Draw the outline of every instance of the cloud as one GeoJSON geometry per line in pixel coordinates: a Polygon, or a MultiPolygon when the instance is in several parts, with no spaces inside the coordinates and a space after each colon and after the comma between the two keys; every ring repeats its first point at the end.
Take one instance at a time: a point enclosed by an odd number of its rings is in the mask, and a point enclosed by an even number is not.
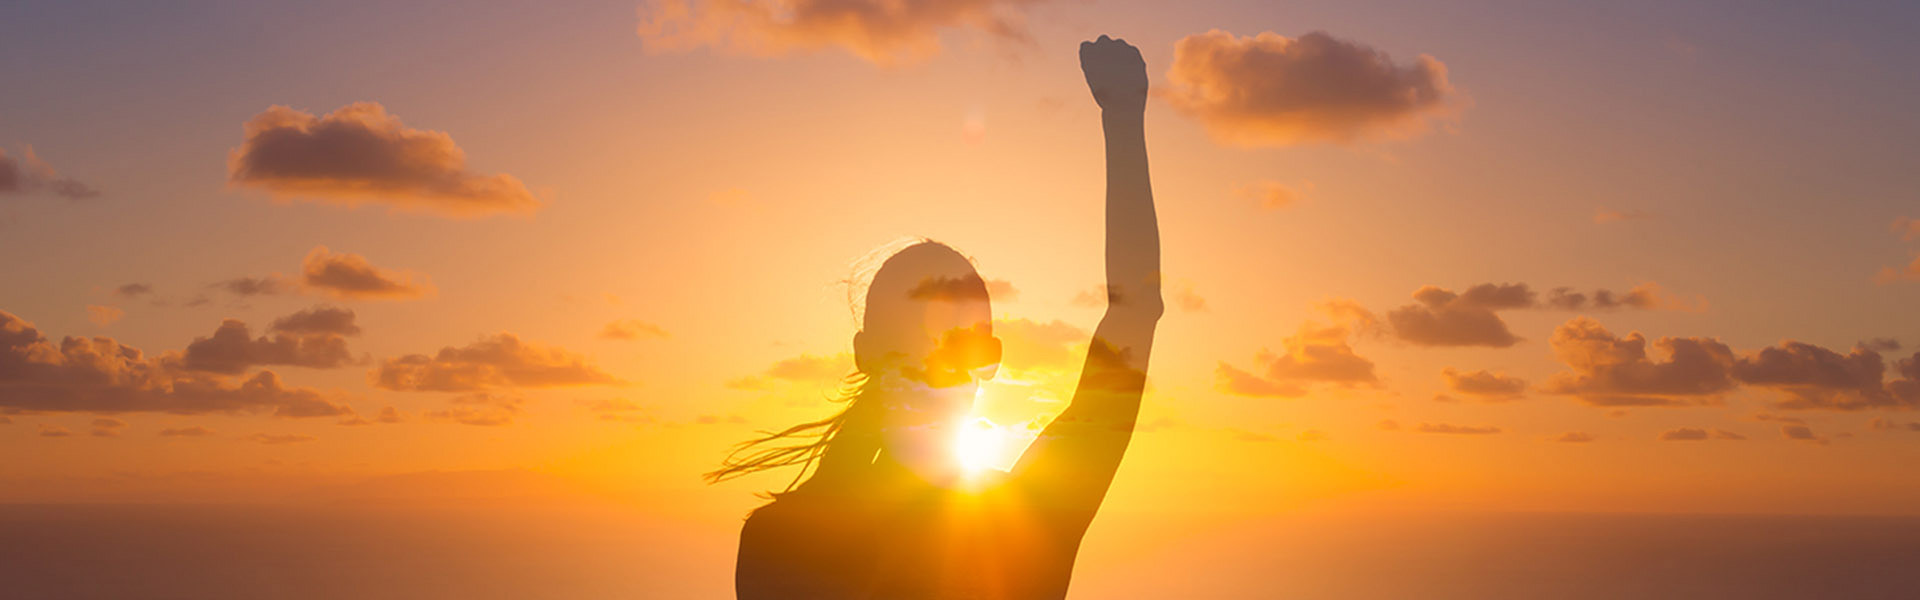
{"type": "Polygon", "coordinates": [[[993,333],[1003,341],[1003,366],[1024,371],[1045,370],[1057,372],[1076,371],[1081,367],[1085,346],[1091,341],[1091,333],[1079,327],[1060,320],[1041,322],[1022,318],[995,320],[993,333]]]}
{"type": "Polygon", "coordinates": [[[104,327],[113,323],[124,317],[125,311],[119,308],[111,306],[89,305],[86,308],[89,320],[95,324],[104,327]]]}
{"type": "MultiPolygon", "coordinates": [[[[1236,195],[1243,199],[1257,203],[1262,209],[1277,210],[1289,207],[1303,200],[1304,196],[1303,190],[1275,180],[1263,180],[1243,186],[1236,191],[1236,195]]],[[[1299,187],[1311,190],[1313,185],[1309,182],[1299,187]]]]}
{"type": "Polygon", "coordinates": [[[1816,435],[1808,426],[1802,425],[1789,424],[1781,426],[1781,433],[1783,438],[1792,440],[1813,442],[1823,444],[1827,443],[1827,440],[1816,435]]]}
{"type": "Polygon", "coordinates": [[[1543,303],[1542,307],[1569,310],[1597,310],[1601,311],[1621,309],[1705,311],[1707,306],[1706,298],[1697,296],[1690,300],[1684,299],[1664,293],[1658,283],[1644,282],[1623,293],[1599,288],[1590,293],[1581,293],[1567,287],[1554,288],[1543,303]]]}
{"type": "Polygon", "coordinates": [[[1876,283],[1886,284],[1901,281],[1920,281],[1920,257],[1917,257],[1903,268],[1883,267],[1876,275],[1875,279],[1876,283]]]}
{"type": "Polygon", "coordinates": [[[1412,295],[1416,302],[1388,312],[1387,318],[1397,338],[1419,346],[1480,346],[1502,348],[1512,346],[1520,341],[1494,311],[1534,306],[1535,294],[1524,284],[1488,284],[1476,285],[1459,294],[1434,286],[1423,286],[1412,295]]]}
{"type": "Polygon", "coordinates": [[[1310,384],[1329,384],[1345,387],[1370,386],[1378,383],[1372,362],[1356,354],[1348,343],[1349,329],[1346,325],[1323,325],[1310,322],[1302,325],[1295,335],[1283,340],[1283,353],[1277,355],[1264,348],[1256,354],[1255,361],[1260,368],[1260,373],[1244,371],[1221,361],[1216,368],[1217,387],[1223,391],[1241,395],[1275,397],[1296,397],[1306,395],[1310,384]]]}
{"type": "Polygon", "coordinates": [[[90,434],[95,437],[118,437],[128,425],[125,421],[113,418],[101,417],[91,421],[90,425],[91,429],[90,434]]]}
{"type": "Polygon", "coordinates": [[[1017,301],[1020,292],[1009,281],[996,279],[986,279],[985,283],[990,299],[994,302],[1010,302],[1017,301]]]}
{"type": "Polygon", "coordinates": [[[274,320],[268,329],[273,332],[300,335],[329,335],[352,336],[357,335],[362,331],[355,321],[356,315],[353,310],[322,305],[303,310],[274,320]]]}
{"type": "Polygon", "coordinates": [[[1377,428],[1385,431],[1396,431],[1400,430],[1400,426],[1396,421],[1390,420],[1381,420],[1376,425],[1377,428]]]}
{"type": "Polygon", "coordinates": [[[0,310],[0,409],[39,412],[163,412],[179,414],[266,412],[285,417],[335,416],[350,412],[313,389],[286,387],[274,372],[262,371],[236,382],[223,377],[174,369],[168,360],[146,358],[141,351],[105,337],[63,338],[57,345],[47,340],[29,323],[12,314],[0,310]]]}
{"type": "Polygon", "coordinates": [[[1482,370],[1470,372],[1461,372],[1449,367],[1442,370],[1443,379],[1448,388],[1456,392],[1473,396],[1489,401],[1502,401],[1516,399],[1523,395],[1527,387],[1526,381],[1517,377],[1482,370]]]}
{"type": "Polygon", "coordinates": [[[13,158],[0,148],[0,194],[36,192],[43,189],[57,196],[71,200],[77,200],[98,196],[99,192],[90,186],[74,179],[62,176],[53,168],[38,157],[31,146],[23,146],[21,158],[13,158]]]}
{"type": "Polygon", "coordinates": [[[284,106],[272,106],[245,124],[243,144],[228,154],[229,183],[264,190],[278,198],[299,198],[352,206],[367,203],[383,204],[395,211],[425,212],[454,217],[478,217],[504,213],[531,213],[541,205],[518,179],[506,174],[484,175],[467,171],[464,152],[446,133],[408,128],[376,102],[353,103],[321,117],[284,106]]]}
{"type": "Polygon", "coordinates": [[[1442,423],[1421,423],[1413,430],[1420,433],[1479,435],[1488,435],[1501,433],[1502,429],[1491,426],[1465,426],[1442,423]]]}
{"type": "Polygon", "coordinates": [[[275,275],[270,275],[265,277],[241,277],[214,283],[209,286],[241,297],[248,297],[266,295],[277,295],[287,293],[293,290],[293,285],[282,277],[275,275]]]}
{"type": "Polygon", "coordinates": [[[1170,287],[1168,291],[1172,301],[1172,305],[1186,312],[1205,312],[1209,310],[1206,299],[1193,290],[1191,284],[1181,283],[1170,287]]]}
{"type": "Polygon", "coordinates": [[[603,339],[618,340],[663,339],[670,337],[664,329],[657,325],[636,320],[629,319],[610,322],[603,328],[598,337],[603,339]]]}
{"type": "Polygon", "coordinates": [[[435,355],[413,354],[383,360],[369,377],[376,388],[398,391],[430,391],[471,392],[500,387],[537,388],[611,384],[622,383],[579,354],[560,348],[525,342],[511,333],[497,333],[463,347],[443,347],[435,355]]]}
{"type": "Polygon", "coordinates": [[[1902,216],[1896,219],[1892,224],[1892,229],[1897,233],[1901,234],[1903,240],[1908,241],[1920,240],[1920,219],[1902,216]]]}
{"type": "Polygon", "coordinates": [[[1733,388],[1733,352],[1724,344],[1712,338],[1661,338],[1653,343],[1667,355],[1666,360],[1656,360],[1648,355],[1646,338],[1636,331],[1623,338],[1617,337],[1589,317],[1577,317],[1556,328],[1551,343],[1556,356],[1572,370],[1553,375],[1541,389],[1547,393],[1573,395],[1593,406],[1663,406],[1706,402],[1733,388]]]}
{"type": "Polygon", "coordinates": [[[113,292],[116,297],[130,299],[152,294],[154,290],[150,284],[142,283],[129,283],[117,287],[113,292]]]}
{"type": "Polygon", "coordinates": [[[1894,352],[1899,350],[1903,347],[1897,339],[1881,337],[1860,342],[1859,346],[1878,352],[1894,352]]]}
{"type": "Polygon", "coordinates": [[[433,289],[423,277],[407,271],[391,271],[374,267],[362,255],[347,253],[334,253],[324,246],[315,246],[303,260],[301,282],[304,286],[343,299],[407,299],[421,297],[432,293],[433,289]]]}
{"type": "MultiPolygon", "coordinates": [[[[344,366],[352,362],[352,357],[341,334],[330,332],[284,332],[268,337],[253,338],[246,323],[226,318],[211,337],[197,337],[185,348],[180,365],[188,370],[230,374],[241,374],[256,366],[281,365],[324,369],[344,366]]],[[[310,313],[302,312],[286,318],[310,319],[310,313]]],[[[345,326],[352,327],[352,315],[349,311],[346,315],[345,326]]]]}
{"type": "Polygon", "coordinates": [[[1328,435],[1324,432],[1316,429],[1309,429],[1302,432],[1296,436],[1296,440],[1302,442],[1307,442],[1324,441],[1328,439],[1328,435]]]}
{"type": "Polygon", "coordinates": [[[1213,30],[1186,37],[1176,43],[1174,61],[1160,94],[1178,111],[1197,118],[1218,142],[1240,146],[1283,146],[1314,142],[1344,143],[1370,139],[1407,138],[1430,131],[1431,121],[1455,118],[1466,103],[1448,81],[1446,65],[1431,56],[1421,55],[1409,64],[1397,63],[1375,48],[1315,31],[1293,39],[1269,32],[1242,38],[1225,31],[1213,30]]]}
{"type": "Polygon", "coordinates": [[[1687,427],[1683,427],[1663,432],[1660,434],[1658,439],[1662,441],[1703,441],[1709,439],[1709,434],[1706,430],[1699,428],[1687,427]]]}
{"type": "Polygon", "coordinates": [[[1884,417],[1874,417],[1869,421],[1868,426],[1869,430],[1882,431],[1888,431],[1903,430],[1907,431],[1920,432],[1920,422],[1908,422],[1902,423],[1891,420],[1884,417]]]}
{"type": "Polygon", "coordinates": [[[424,416],[431,421],[450,422],[475,426],[502,426],[509,425],[521,414],[525,401],[522,397],[482,392],[478,392],[455,397],[450,401],[454,406],[448,409],[427,411],[424,416]]]}
{"type": "Polygon", "coordinates": [[[73,435],[71,431],[63,427],[43,425],[38,428],[38,435],[42,437],[70,437],[73,435]]]}
{"type": "Polygon", "coordinates": [[[282,445],[314,441],[319,439],[315,436],[304,434],[278,434],[256,433],[242,439],[270,445],[282,445]]]}
{"type": "Polygon", "coordinates": [[[1713,429],[1712,434],[1714,439],[1728,440],[1733,441],[1745,441],[1747,437],[1738,433],[1719,429],[1713,429]]]}
{"type": "Polygon", "coordinates": [[[727,382],[725,387],[742,390],[766,390],[773,382],[783,382],[817,384],[838,381],[850,372],[853,360],[850,354],[842,353],[827,355],[804,353],[799,356],[779,360],[759,374],[735,379],[727,382]]]}
{"type": "Polygon", "coordinates": [[[1582,432],[1569,432],[1554,438],[1554,441],[1565,443],[1586,443],[1594,441],[1595,437],[1590,434],[1582,432]]]}
{"type": "Polygon", "coordinates": [[[1026,9],[1042,0],[919,0],[908,2],[885,0],[653,0],[642,8],[637,31],[648,51],[681,51],[709,45],[731,53],[767,57],[836,48],[876,64],[891,65],[919,62],[937,55],[941,49],[939,34],[944,30],[974,30],[1006,42],[1031,43],[1024,21],[1026,9]]]}
{"type": "Polygon", "coordinates": [[[180,428],[167,428],[160,431],[158,435],[164,437],[205,437],[213,435],[214,431],[202,426],[189,426],[180,428]]]}
{"type": "Polygon", "coordinates": [[[1856,347],[1844,355],[1816,345],[1788,340],[1738,359],[1733,368],[1733,376],[1744,384],[1781,391],[1788,397],[1775,405],[1782,409],[1819,409],[1852,410],[1875,408],[1920,406],[1920,398],[1903,399],[1890,392],[1883,382],[1886,365],[1878,352],[1865,347],[1856,347]]]}

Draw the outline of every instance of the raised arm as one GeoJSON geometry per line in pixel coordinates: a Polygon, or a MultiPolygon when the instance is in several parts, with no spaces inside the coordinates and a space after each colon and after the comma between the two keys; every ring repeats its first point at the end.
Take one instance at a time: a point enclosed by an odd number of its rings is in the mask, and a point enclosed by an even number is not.
{"type": "Polygon", "coordinates": [[[1014,469],[1015,477],[1046,500],[1091,517],[1107,491],[1130,439],[1137,419],[1156,325],[1164,310],[1161,290],[1159,237],[1148,172],[1143,123],[1147,86],[1144,62],[1136,48],[1102,35],[1098,40],[1081,44],[1080,58],[1088,84],[1102,111],[1106,159],[1105,243],[1107,310],[1095,331],[1077,389],[1069,407],[1046,428],[1014,469]]]}

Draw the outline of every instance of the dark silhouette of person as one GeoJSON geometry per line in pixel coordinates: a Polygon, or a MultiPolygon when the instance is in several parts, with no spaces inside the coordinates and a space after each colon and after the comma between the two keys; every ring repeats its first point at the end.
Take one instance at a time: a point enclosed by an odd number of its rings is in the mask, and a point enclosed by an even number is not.
{"type": "Polygon", "coordinates": [[[793,485],[750,514],[742,530],[735,576],[738,598],[1064,598],[1080,542],[1112,482],[1137,420],[1155,326],[1163,313],[1157,221],[1151,195],[1143,128],[1147,83],[1144,63],[1136,47],[1104,36],[1080,46],[1081,66],[1102,114],[1107,164],[1105,261],[1108,308],[1095,331],[1071,405],[1049,423],[1010,471],[966,472],[952,450],[982,381],[992,377],[1001,359],[1001,341],[994,337],[987,286],[967,258],[945,245],[924,240],[891,254],[873,274],[854,341],[855,369],[841,390],[848,407],[831,418],[799,425],[744,444],[707,478],[715,482],[759,470],[800,465],[793,485]],[[782,446],[778,442],[809,439],[813,441],[782,446]]]}

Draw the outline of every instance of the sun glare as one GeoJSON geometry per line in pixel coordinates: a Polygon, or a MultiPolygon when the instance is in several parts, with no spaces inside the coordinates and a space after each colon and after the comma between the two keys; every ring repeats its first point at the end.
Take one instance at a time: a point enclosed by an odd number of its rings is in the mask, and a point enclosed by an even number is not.
{"type": "Polygon", "coordinates": [[[955,442],[954,451],[959,462],[968,473],[976,473],[995,466],[1002,443],[1003,433],[998,426],[986,419],[977,417],[961,428],[955,442]]]}

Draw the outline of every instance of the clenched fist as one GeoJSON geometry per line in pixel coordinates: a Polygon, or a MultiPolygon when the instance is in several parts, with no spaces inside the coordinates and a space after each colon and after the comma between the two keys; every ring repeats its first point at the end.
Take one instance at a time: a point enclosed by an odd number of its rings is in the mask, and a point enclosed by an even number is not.
{"type": "Polygon", "coordinates": [[[1087,83],[1098,104],[1108,113],[1143,113],[1147,95],[1148,85],[1144,62],[1138,49],[1121,40],[1102,35],[1096,40],[1081,43],[1080,60],[1087,83]]]}

